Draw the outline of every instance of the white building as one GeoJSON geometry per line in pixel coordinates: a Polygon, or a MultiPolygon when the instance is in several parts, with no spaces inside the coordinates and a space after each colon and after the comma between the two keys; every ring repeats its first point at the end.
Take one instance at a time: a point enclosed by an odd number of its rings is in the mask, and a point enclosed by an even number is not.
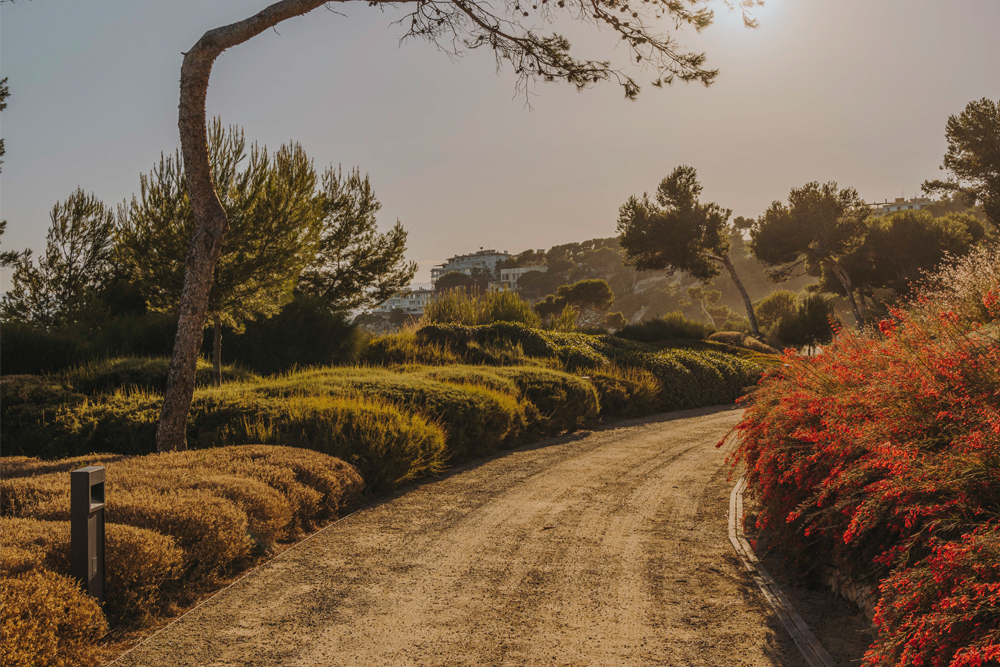
{"type": "Polygon", "coordinates": [[[499,280],[490,282],[490,289],[517,289],[517,281],[525,274],[534,271],[543,272],[547,272],[547,266],[527,266],[529,267],[507,268],[502,268],[499,272],[499,280]]]}
{"type": "Polygon", "coordinates": [[[474,269],[478,269],[492,273],[496,271],[498,262],[502,262],[509,258],[510,254],[506,251],[501,252],[491,249],[486,250],[480,249],[479,251],[471,254],[455,256],[449,259],[443,264],[432,267],[431,272],[431,282],[435,286],[439,278],[448,273],[456,272],[471,275],[474,269]]]}
{"type": "Polygon", "coordinates": [[[901,197],[897,197],[893,202],[885,202],[872,204],[873,212],[880,215],[906,210],[922,210],[930,206],[934,201],[928,198],[915,198],[911,200],[907,200],[901,197]]]}
{"type": "Polygon", "coordinates": [[[375,313],[387,315],[398,308],[408,315],[418,316],[422,314],[426,305],[435,297],[437,291],[421,288],[414,290],[408,290],[400,292],[381,304],[372,311],[375,313]]]}

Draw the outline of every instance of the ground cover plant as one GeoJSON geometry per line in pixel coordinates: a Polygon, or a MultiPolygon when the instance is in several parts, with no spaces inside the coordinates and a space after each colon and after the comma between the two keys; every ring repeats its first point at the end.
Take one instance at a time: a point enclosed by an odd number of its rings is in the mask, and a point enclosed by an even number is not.
{"type": "Polygon", "coordinates": [[[754,522],[770,545],[778,545],[805,566],[830,562],[856,581],[876,589],[879,600],[874,618],[878,633],[864,661],[873,667],[904,665],[961,666],[1000,662],[1000,320],[1000,248],[983,248],[930,280],[931,287],[907,309],[898,309],[867,334],[842,331],[823,354],[808,359],[786,355],[784,367],[764,377],[738,429],[742,439],[735,460],[745,465],[747,480],[760,508],[754,522]]]}
{"type": "Polygon", "coordinates": [[[51,461],[28,457],[0,457],[0,528],[4,536],[0,557],[3,646],[0,655],[4,665],[91,665],[102,659],[98,642],[144,627],[179,604],[186,604],[282,543],[335,518],[357,499],[364,485],[357,471],[337,458],[301,449],[259,445],[134,457],[103,454],[51,461]],[[102,607],[84,593],[70,576],[69,471],[92,463],[107,467],[107,599],[102,607]]]}

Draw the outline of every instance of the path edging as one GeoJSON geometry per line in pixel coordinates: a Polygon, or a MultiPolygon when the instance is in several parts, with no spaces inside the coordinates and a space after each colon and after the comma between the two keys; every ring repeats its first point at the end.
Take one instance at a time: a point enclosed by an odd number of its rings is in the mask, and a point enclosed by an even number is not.
{"type": "Polygon", "coordinates": [[[837,667],[837,663],[823,647],[789,600],[758,559],[742,531],[743,501],[743,492],[746,487],[745,478],[741,476],[731,492],[729,511],[729,539],[740,559],[776,613],[810,667],[837,667]]]}

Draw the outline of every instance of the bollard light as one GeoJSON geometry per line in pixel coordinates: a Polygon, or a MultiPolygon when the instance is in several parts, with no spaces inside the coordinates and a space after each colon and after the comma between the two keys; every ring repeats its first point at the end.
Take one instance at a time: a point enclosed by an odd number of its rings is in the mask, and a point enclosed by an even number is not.
{"type": "Polygon", "coordinates": [[[105,571],[105,467],[89,466],[71,472],[71,562],[73,576],[79,579],[84,590],[100,602],[104,603],[105,571]]]}

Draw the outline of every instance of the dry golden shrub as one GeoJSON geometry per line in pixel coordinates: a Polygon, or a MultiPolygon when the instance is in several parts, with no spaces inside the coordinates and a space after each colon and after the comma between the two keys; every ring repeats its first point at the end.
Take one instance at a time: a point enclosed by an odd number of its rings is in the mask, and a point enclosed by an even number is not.
{"type": "Polygon", "coordinates": [[[746,335],[742,332],[732,331],[715,332],[709,336],[708,340],[736,346],[742,346],[746,335]]]}
{"type": "Polygon", "coordinates": [[[116,625],[138,627],[158,613],[169,599],[171,584],[177,581],[183,571],[184,553],[176,544],[173,538],[148,529],[116,524],[106,524],[106,597],[105,610],[110,620],[116,625]]]}
{"type": "Polygon", "coordinates": [[[773,355],[780,355],[781,351],[762,342],[751,336],[747,336],[743,341],[742,346],[755,352],[773,355]]]}
{"type": "Polygon", "coordinates": [[[186,451],[179,456],[175,454],[153,455],[134,458],[114,465],[114,485],[109,484],[108,492],[154,490],[164,493],[185,490],[204,490],[232,502],[246,514],[250,535],[256,546],[262,552],[270,551],[277,539],[284,537],[292,517],[290,505],[281,493],[264,483],[252,478],[221,474],[205,466],[183,466],[186,451]]]}
{"type": "Polygon", "coordinates": [[[41,568],[11,576],[4,576],[0,582],[0,604],[4,612],[0,616],[0,663],[6,667],[82,667],[97,664],[97,642],[107,633],[107,624],[98,604],[94,599],[82,592],[77,582],[70,577],[41,568]]]}
{"type": "Polygon", "coordinates": [[[361,477],[353,467],[336,458],[307,449],[266,445],[241,445],[165,455],[172,457],[180,464],[184,459],[191,465],[198,465],[222,472],[256,479],[283,493],[293,507],[296,526],[311,530],[318,521],[335,516],[357,499],[364,487],[361,477]]]}
{"type": "MultiPolygon", "coordinates": [[[[115,523],[148,529],[172,537],[183,551],[186,575],[192,582],[211,583],[219,575],[231,569],[234,564],[249,557],[254,547],[248,531],[248,523],[245,513],[230,501],[219,497],[206,490],[186,489],[170,492],[162,492],[151,489],[128,490],[119,487],[108,489],[106,496],[106,519],[115,523]]],[[[70,518],[68,480],[62,479],[66,489],[65,495],[33,507],[32,514],[35,518],[52,521],[66,521],[70,518]]],[[[41,481],[47,476],[32,479],[41,481]]]]}
{"type": "MultiPolygon", "coordinates": [[[[170,537],[148,530],[119,524],[106,524],[106,591],[105,612],[116,624],[139,625],[156,612],[163,601],[160,590],[179,576],[183,562],[183,553],[170,537]]],[[[70,550],[70,523],[65,521],[48,521],[20,518],[2,518],[0,524],[5,541],[0,548],[0,572],[4,577],[42,568],[64,575],[71,575],[70,550]]]]}

